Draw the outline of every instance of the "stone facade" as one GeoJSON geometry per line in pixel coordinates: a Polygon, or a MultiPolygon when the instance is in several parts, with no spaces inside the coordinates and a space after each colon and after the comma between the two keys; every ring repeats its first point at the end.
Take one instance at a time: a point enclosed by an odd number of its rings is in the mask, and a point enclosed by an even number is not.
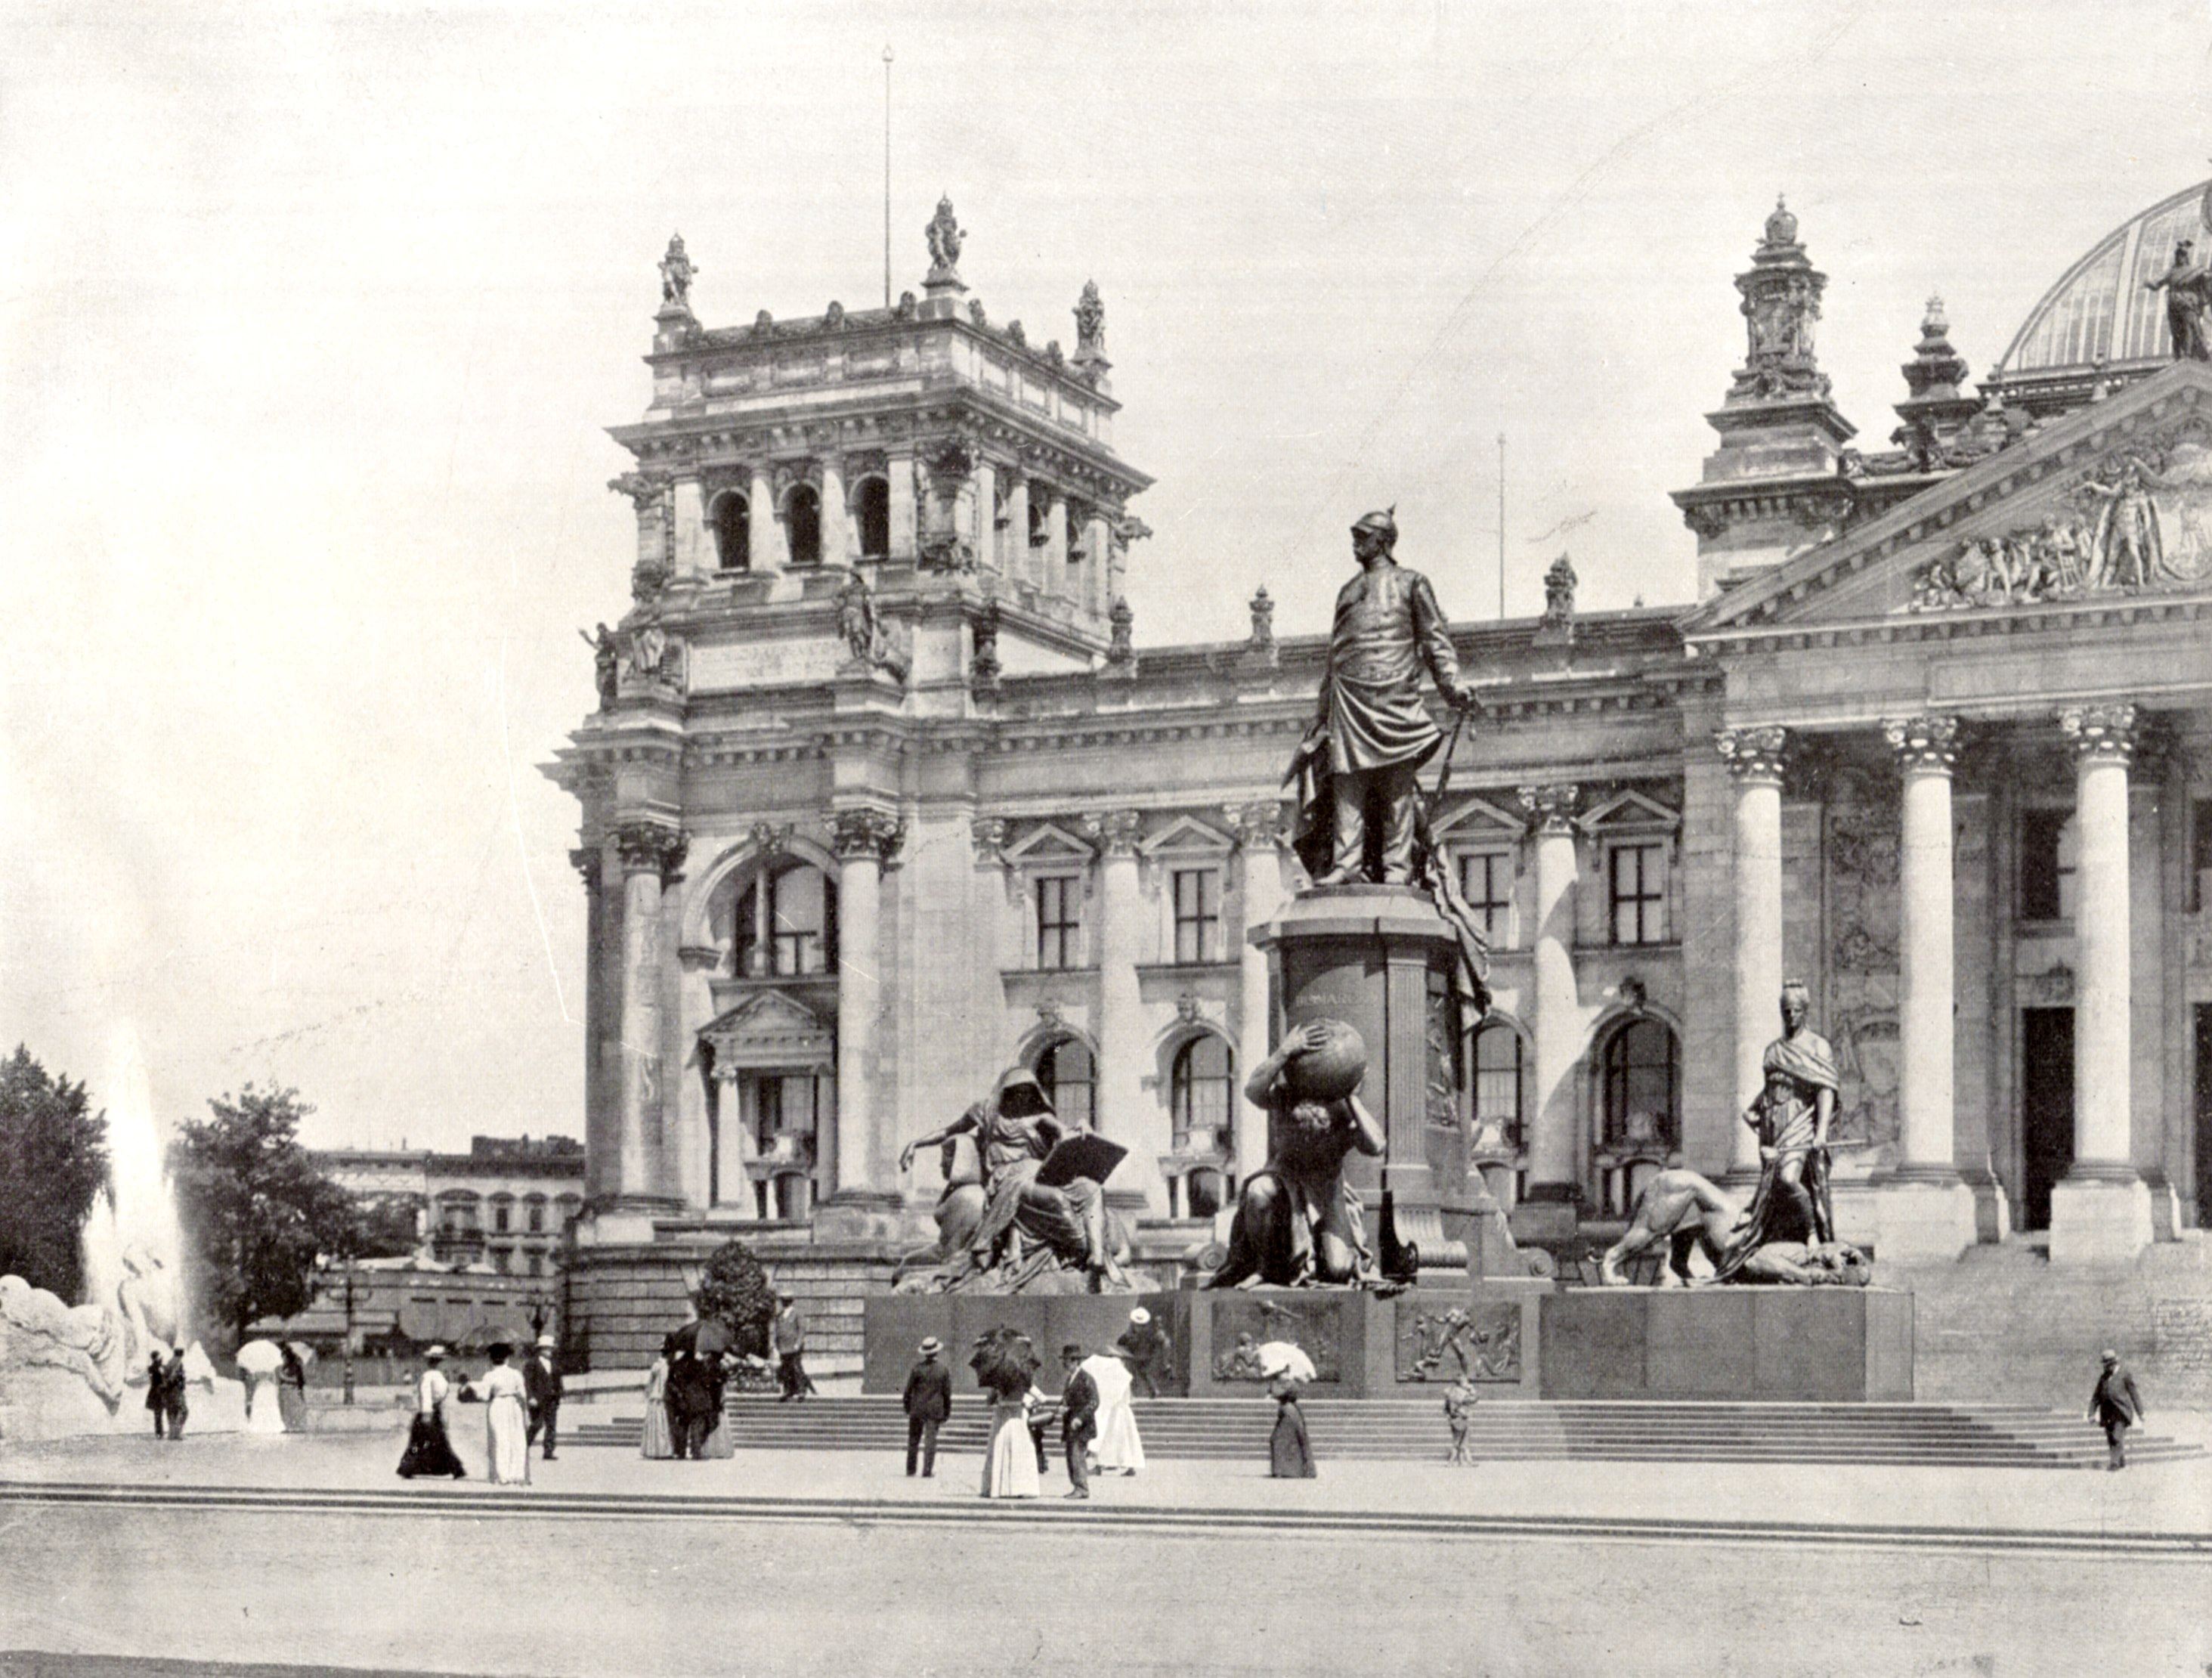
{"type": "Polygon", "coordinates": [[[584,1207],[585,1151],[573,1139],[561,1136],[508,1138],[475,1136],[467,1153],[429,1150],[338,1149],[315,1152],[316,1166],[361,1201],[400,1203],[414,1210],[416,1235],[435,1262],[523,1277],[550,1277],[559,1274],[572,1231],[584,1207]]]}
{"type": "MultiPolygon", "coordinates": [[[[1279,781],[1314,706],[1322,638],[1277,635],[1263,599],[1246,641],[1134,645],[1121,589],[1143,477],[1113,453],[1101,302],[1085,289],[1073,359],[988,319],[942,263],[916,303],[714,332],[663,301],[647,419],[615,433],[639,463],[617,486],[640,508],[628,664],[549,773],[578,798],[589,933],[587,1194],[575,1282],[603,1292],[607,1344],[647,1344],[646,1316],[681,1315],[680,1268],[744,1231],[832,1300],[883,1285],[898,1250],[927,1238],[938,1159],[896,1170],[901,1145],[953,1117],[1018,1061],[1130,1153],[1109,1187],[1156,1261],[1194,1252],[1265,1141],[1237,1090],[1269,1041],[1268,970],[1249,939],[1297,885],[1279,781]]],[[[1626,1211],[1643,1181],[1673,1158],[1741,1183],[1759,1164],[1742,1122],[1785,976],[1804,978],[1843,1062],[1837,1197],[1844,1234],[1896,1256],[1940,1255],[2048,1223],[2054,1260],[2122,1255],[2198,1218],[2206,1104],[2197,1048],[2212,1025],[2212,660],[2197,619],[2212,596],[2212,368],[2179,364],[2040,420],[1985,423],[1932,306],[1899,413],[1942,443],[1860,457],[1813,356],[1820,280],[1780,210],[1742,282],[1752,349],[1716,421],[1724,445],[1680,502],[1699,542],[1706,597],[1693,605],[1455,628],[1459,659],[1501,721],[1463,739],[1436,830],[1493,941],[1493,1016],[1456,1046],[1460,1122],[1490,1185],[1540,1238],[1626,1211]],[[2013,563],[2063,523],[2029,582],[1930,599],[1930,568],[2013,563]]]]}

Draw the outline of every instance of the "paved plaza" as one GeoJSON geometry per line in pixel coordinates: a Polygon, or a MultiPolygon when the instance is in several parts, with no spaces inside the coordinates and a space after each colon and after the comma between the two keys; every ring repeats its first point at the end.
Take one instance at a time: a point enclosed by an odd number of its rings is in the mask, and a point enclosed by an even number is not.
{"type": "MultiPolygon", "coordinates": [[[[0,1650],[446,1673],[1012,1672],[1079,1658],[1137,1672],[1440,1672],[1496,1674],[2040,1672],[2200,1673],[2212,1658],[2212,1463],[2203,1457],[2107,1473],[1550,1462],[1324,1464],[1316,1482],[1270,1481],[1261,1463],[1174,1462],[1101,1483],[1091,1505],[1062,1504],[1057,1472],[1038,1504],[983,1504],[973,1456],[941,1460],[938,1480],[908,1481],[896,1456],[758,1451],[708,1463],[647,1462],[623,1450],[570,1449],[525,1489],[397,1480],[397,1433],[81,1442],[9,1451],[0,1464],[0,1650]]],[[[2212,1436],[2212,1416],[2160,1417],[2182,1438],[2212,1436]]],[[[457,1429],[472,1471],[482,1464],[477,1429],[457,1429]]]]}

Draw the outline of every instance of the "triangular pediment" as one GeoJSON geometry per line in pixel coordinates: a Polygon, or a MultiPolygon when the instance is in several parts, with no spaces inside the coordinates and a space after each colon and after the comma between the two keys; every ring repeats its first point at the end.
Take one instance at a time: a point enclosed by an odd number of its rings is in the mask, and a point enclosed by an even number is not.
{"type": "Polygon", "coordinates": [[[1180,816],[1138,845],[1139,852],[1148,856],[1170,853],[1226,853],[1232,848],[1228,835],[1192,817],[1180,816]]]}
{"type": "Polygon", "coordinates": [[[1094,854],[1093,848],[1075,834],[1056,824],[1047,822],[1034,828],[1005,849],[1004,855],[1011,862],[1088,861],[1094,854]]]}
{"type": "Polygon", "coordinates": [[[1455,800],[1444,816],[1435,825],[1434,831],[1438,840],[1461,843],[1516,840],[1526,831],[1526,816],[1479,796],[1455,800]]]}
{"type": "Polygon", "coordinates": [[[1680,814],[1640,792],[1627,788],[1607,799],[1578,819],[1578,824],[1585,832],[1625,830],[1673,829],[1680,826],[1680,814]]]}
{"type": "Polygon", "coordinates": [[[807,1066],[835,1058],[834,1021],[801,999],[778,989],[766,989],[745,997],[701,1030],[698,1039],[713,1049],[718,1067],[807,1066]]]}
{"type": "Polygon", "coordinates": [[[2212,365],[2181,362],[2114,396],[2064,416],[1849,532],[1724,592],[1685,622],[1686,637],[1866,623],[1894,617],[2078,609],[2151,595],[2212,594],[2212,365]]]}

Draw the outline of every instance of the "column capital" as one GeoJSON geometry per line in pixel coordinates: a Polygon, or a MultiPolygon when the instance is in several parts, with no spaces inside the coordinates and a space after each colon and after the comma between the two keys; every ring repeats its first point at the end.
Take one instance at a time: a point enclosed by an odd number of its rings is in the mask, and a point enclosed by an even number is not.
{"type": "Polygon", "coordinates": [[[602,850],[597,846],[586,846],[571,849],[568,854],[568,860],[578,872],[587,891],[596,893],[602,888],[604,878],[602,850]]]}
{"type": "Polygon", "coordinates": [[[1954,716],[1929,714],[1907,718],[1886,720],[1882,724],[1883,733],[1903,773],[1936,772],[1948,774],[1957,763],[1960,720],[1954,716]]]}
{"type": "Polygon", "coordinates": [[[977,817],[971,821],[971,842],[979,862],[991,861],[1004,862],[1004,849],[1009,825],[1004,818],[996,817],[977,817]]]}
{"type": "Polygon", "coordinates": [[[1287,837],[1282,805],[1273,799],[1224,805],[1222,812],[1239,849],[1264,851],[1280,848],[1287,837]]]}
{"type": "Polygon", "coordinates": [[[1778,724],[1718,729],[1714,735],[1716,747],[1737,781],[1771,781],[1778,786],[1783,777],[1789,732],[1778,724]]]}
{"type": "Polygon", "coordinates": [[[615,831],[617,847],[625,873],[658,872],[665,885],[678,879],[688,848],[688,841],[678,827],[664,821],[651,819],[630,819],[621,824],[615,831]]]}
{"type": "Polygon", "coordinates": [[[2123,702],[2068,707],[2057,713],[2060,727],[2072,743],[2078,758],[2083,762],[2116,762],[2124,766],[2130,761],[2137,744],[2137,710],[2134,703],[2123,702]]]}
{"type": "Polygon", "coordinates": [[[1540,786],[1525,786],[1517,789],[1518,801],[1539,834],[1571,834],[1573,816],[1581,788],[1572,782],[1540,786]]]}
{"type": "Polygon", "coordinates": [[[904,838],[904,824],[889,812],[863,807],[832,811],[830,817],[833,850],[841,860],[866,859],[884,863],[896,854],[904,838]]]}
{"type": "Polygon", "coordinates": [[[1107,857],[1133,856],[1140,830],[1141,812],[1133,809],[1117,809],[1091,814],[1083,818],[1082,827],[1085,835],[1097,842],[1107,857]]]}

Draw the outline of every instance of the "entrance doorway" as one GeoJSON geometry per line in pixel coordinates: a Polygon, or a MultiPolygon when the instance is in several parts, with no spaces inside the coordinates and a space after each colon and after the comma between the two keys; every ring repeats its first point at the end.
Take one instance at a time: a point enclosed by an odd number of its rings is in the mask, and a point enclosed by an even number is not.
{"type": "Polygon", "coordinates": [[[2021,1228],[2045,1231],[2050,1226],[2051,1187],[2064,1176],[2074,1160],[2074,1018],[2070,1008],[2027,1008],[2021,1013],[2021,1093],[2023,1169],[2021,1228]]]}

